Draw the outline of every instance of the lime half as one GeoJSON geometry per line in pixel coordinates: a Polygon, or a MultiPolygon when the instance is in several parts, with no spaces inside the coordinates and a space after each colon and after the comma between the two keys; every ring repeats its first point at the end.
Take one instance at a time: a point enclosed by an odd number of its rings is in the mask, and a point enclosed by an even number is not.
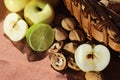
{"type": "Polygon", "coordinates": [[[35,24],[29,28],[26,34],[27,43],[28,43],[31,48],[35,51],[45,51],[46,50],[51,46],[54,41],[54,32],[51,26],[47,24],[42,23],[39,23],[35,24]]]}

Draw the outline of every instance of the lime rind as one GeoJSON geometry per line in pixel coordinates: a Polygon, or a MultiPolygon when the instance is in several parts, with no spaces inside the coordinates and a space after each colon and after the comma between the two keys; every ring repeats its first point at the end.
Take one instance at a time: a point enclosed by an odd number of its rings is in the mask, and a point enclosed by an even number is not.
{"type": "Polygon", "coordinates": [[[37,23],[39,24],[35,24],[29,28],[26,34],[26,36],[27,42],[31,48],[35,51],[44,51],[48,49],[52,44],[54,41],[54,32],[51,26],[47,24],[41,23],[37,23]]]}

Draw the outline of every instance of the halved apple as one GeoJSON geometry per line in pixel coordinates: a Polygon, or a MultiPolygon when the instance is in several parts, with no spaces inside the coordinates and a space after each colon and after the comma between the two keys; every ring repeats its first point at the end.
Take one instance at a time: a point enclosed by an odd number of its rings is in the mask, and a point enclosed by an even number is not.
{"type": "Polygon", "coordinates": [[[75,60],[76,64],[80,67],[79,68],[85,72],[92,71],[101,71],[106,68],[110,61],[110,52],[106,46],[105,48],[105,46],[100,44],[98,45],[93,46],[89,44],[83,44],[81,45],[76,49],[75,54],[75,60]]]}
{"type": "Polygon", "coordinates": [[[27,24],[18,14],[14,13],[9,13],[6,17],[4,21],[3,26],[4,33],[8,36],[10,40],[14,41],[18,41],[24,38],[26,34],[27,28],[28,30],[28,25],[27,24]]]}

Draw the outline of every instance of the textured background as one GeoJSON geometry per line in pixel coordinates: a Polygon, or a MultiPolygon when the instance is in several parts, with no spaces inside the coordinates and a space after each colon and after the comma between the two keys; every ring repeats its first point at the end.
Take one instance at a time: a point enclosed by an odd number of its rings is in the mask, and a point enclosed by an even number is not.
{"type": "MultiPolygon", "coordinates": [[[[61,74],[61,73],[56,71],[51,68],[48,56],[47,56],[43,59],[39,61],[32,62],[28,62],[25,55],[22,54],[17,48],[13,46],[11,42],[3,36],[3,21],[5,17],[9,12],[7,10],[4,5],[3,0],[0,0],[0,80],[84,80],[84,75],[83,75],[79,72],[75,72],[70,70],[65,73],[66,74],[61,74]]],[[[104,80],[119,80],[120,78],[120,61],[113,59],[110,64],[103,72],[104,76],[104,80]]]]}

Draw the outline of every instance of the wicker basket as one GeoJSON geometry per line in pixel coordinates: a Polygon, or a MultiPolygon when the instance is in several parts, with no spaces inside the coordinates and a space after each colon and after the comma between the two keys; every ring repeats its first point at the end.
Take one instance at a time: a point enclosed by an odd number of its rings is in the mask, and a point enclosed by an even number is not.
{"type": "Polygon", "coordinates": [[[92,38],[96,39],[98,41],[103,43],[107,46],[109,46],[114,50],[120,52],[120,16],[116,11],[120,10],[120,9],[117,8],[113,10],[113,6],[111,9],[110,7],[112,6],[106,7],[104,4],[97,0],[63,0],[65,5],[72,15],[76,18],[80,25],[84,30],[87,34],[88,35],[88,39],[92,40],[92,38]]]}

